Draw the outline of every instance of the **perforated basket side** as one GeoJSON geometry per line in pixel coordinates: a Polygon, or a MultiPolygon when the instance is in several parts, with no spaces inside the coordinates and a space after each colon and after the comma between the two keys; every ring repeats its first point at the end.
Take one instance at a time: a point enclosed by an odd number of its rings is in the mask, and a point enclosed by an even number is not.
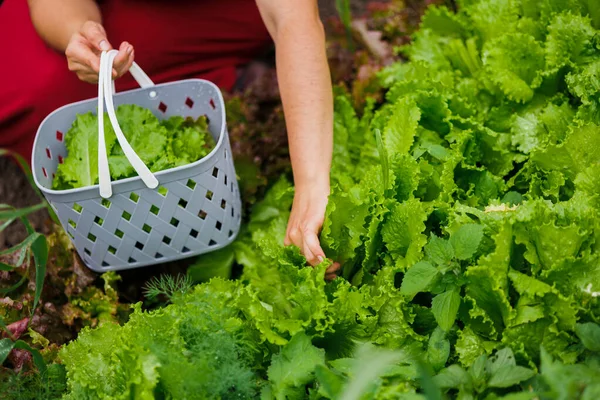
{"type": "Polygon", "coordinates": [[[113,182],[113,196],[108,200],[100,199],[97,186],[63,191],[50,190],[52,175],[61,159],[56,154],[65,157],[64,137],[58,137],[59,128],[65,130],[65,120],[70,127],[76,113],[91,111],[97,106],[95,100],[77,103],[56,112],[40,127],[34,148],[34,176],[40,178],[38,184],[52,205],[86,265],[97,271],[118,270],[165,262],[215,250],[232,242],[238,233],[241,219],[241,202],[224,119],[225,113],[222,97],[215,86],[199,80],[192,80],[160,85],[150,88],[121,93],[115,96],[115,104],[136,104],[151,108],[154,104],[156,115],[161,118],[177,115],[196,117],[207,114],[209,121],[209,128],[218,145],[207,157],[193,164],[157,173],[160,184],[159,190],[146,188],[138,177],[113,182]],[[50,146],[50,157],[45,157],[39,150],[50,146]]]}
{"type": "Polygon", "coordinates": [[[97,198],[71,203],[58,203],[59,213],[67,217],[66,228],[83,260],[94,270],[101,271],[131,268],[174,260],[214,250],[231,243],[238,234],[241,220],[241,204],[237,185],[227,160],[223,159],[215,164],[209,173],[202,173],[191,177],[184,181],[176,180],[161,186],[158,190],[144,189],[115,195],[109,201],[97,198]]]}

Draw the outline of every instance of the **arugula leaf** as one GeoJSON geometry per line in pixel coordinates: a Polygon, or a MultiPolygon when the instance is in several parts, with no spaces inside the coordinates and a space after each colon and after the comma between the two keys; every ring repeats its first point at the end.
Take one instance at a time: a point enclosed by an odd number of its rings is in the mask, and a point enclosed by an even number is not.
{"type": "Polygon", "coordinates": [[[434,297],[432,303],[432,311],[437,322],[443,331],[449,331],[454,324],[461,301],[460,295],[457,289],[451,289],[434,297]]]}
{"type": "Polygon", "coordinates": [[[442,369],[445,365],[449,357],[450,353],[450,342],[446,337],[446,333],[438,326],[431,335],[428,343],[427,352],[427,359],[430,365],[436,370],[442,369]]]}
{"type": "Polygon", "coordinates": [[[587,349],[594,352],[600,352],[600,325],[593,323],[590,322],[586,323],[577,323],[575,327],[575,331],[577,335],[587,349]]]}
{"type": "Polygon", "coordinates": [[[412,298],[416,294],[420,292],[426,291],[435,284],[436,280],[440,279],[440,275],[437,269],[428,262],[424,261],[421,261],[408,269],[402,281],[400,292],[412,298]]]}
{"type": "Polygon", "coordinates": [[[517,384],[521,382],[529,379],[535,375],[535,372],[532,370],[524,367],[518,366],[507,366],[509,365],[498,368],[493,374],[487,384],[491,387],[506,388],[517,384]]]}
{"type": "Polygon", "coordinates": [[[466,260],[473,257],[479,246],[483,237],[483,226],[476,224],[467,224],[462,226],[450,236],[450,243],[454,251],[456,258],[460,260],[466,260]]]}
{"type": "Polygon", "coordinates": [[[432,262],[439,266],[444,266],[451,262],[455,255],[453,246],[450,241],[438,237],[434,234],[432,234],[428,243],[424,248],[425,253],[432,262]]]}

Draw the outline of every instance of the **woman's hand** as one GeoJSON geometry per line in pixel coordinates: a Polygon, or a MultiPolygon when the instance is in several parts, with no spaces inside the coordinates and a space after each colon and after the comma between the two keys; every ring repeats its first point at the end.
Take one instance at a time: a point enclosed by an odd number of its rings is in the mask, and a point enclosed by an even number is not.
{"type": "MultiPolygon", "coordinates": [[[[326,54],[324,29],[319,16],[317,0],[300,1],[294,0],[256,0],[259,10],[267,28],[275,43],[278,81],[285,117],[296,193],[294,199],[286,236],[285,244],[293,244],[299,247],[312,266],[317,264],[326,257],[319,243],[318,235],[323,223],[330,188],[329,179],[333,147],[333,101],[331,79],[326,54]]],[[[326,278],[333,278],[340,265],[335,263],[327,271],[326,278]]]]}
{"type": "MultiPolygon", "coordinates": [[[[324,260],[325,254],[320,245],[318,236],[323,224],[329,191],[329,188],[320,188],[314,187],[309,190],[305,190],[297,187],[293,202],[291,213],[289,220],[284,244],[289,245],[293,244],[300,248],[307,260],[311,265],[315,266],[324,260]]],[[[326,270],[326,279],[333,279],[340,267],[339,263],[335,263],[326,270]]]]}
{"type": "MultiPolygon", "coordinates": [[[[68,62],[69,70],[75,72],[79,78],[83,81],[91,83],[97,83],[100,64],[100,55],[102,51],[111,50],[112,47],[108,40],[104,29],[100,23],[92,21],[86,21],[77,32],[72,35],[66,48],[65,52],[68,62]]],[[[113,78],[115,79],[121,76],[127,72],[131,66],[134,60],[134,50],[132,45],[126,42],[120,44],[119,52],[115,58],[113,66],[113,78]]]]}

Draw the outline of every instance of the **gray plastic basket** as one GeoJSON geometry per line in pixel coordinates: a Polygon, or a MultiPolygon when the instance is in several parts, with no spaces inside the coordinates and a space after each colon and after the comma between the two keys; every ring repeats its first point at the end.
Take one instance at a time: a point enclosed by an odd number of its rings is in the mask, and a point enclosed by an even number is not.
{"type": "Polygon", "coordinates": [[[34,180],[56,213],[63,227],[71,238],[78,253],[89,268],[99,272],[145,266],[185,258],[215,250],[230,244],[239,232],[241,217],[241,203],[226,125],[224,101],[220,91],[213,83],[204,80],[190,79],[114,94],[114,105],[135,104],[150,109],[161,119],[176,115],[195,118],[206,115],[209,121],[209,129],[217,145],[208,156],[192,164],[156,173],[160,186],[155,189],[148,189],[138,176],[112,182],[113,196],[105,200],[99,195],[99,185],[82,188],[58,191],[51,189],[57,166],[67,155],[64,139],[77,114],[97,111],[97,99],[82,101],[59,108],[49,115],[39,127],[34,144],[32,162],[34,180]]]}

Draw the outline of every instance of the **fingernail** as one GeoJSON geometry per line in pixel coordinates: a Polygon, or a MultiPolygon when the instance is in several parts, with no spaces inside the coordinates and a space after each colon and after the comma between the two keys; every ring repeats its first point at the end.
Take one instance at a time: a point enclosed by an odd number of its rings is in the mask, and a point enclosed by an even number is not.
{"type": "Polygon", "coordinates": [[[320,256],[317,257],[320,263],[323,262],[324,259],[323,256],[318,255],[320,256]]]}
{"type": "Polygon", "coordinates": [[[109,50],[109,46],[106,40],[102,40],[99,44],[99,48],[104,51],[105,51],[109,50]]]}
{"type": "Polygon", "coordinates": [[[126,50],[126,52],[129,56],[133,51],[133,47],[132,46],[128,46],[126,50]]]}

